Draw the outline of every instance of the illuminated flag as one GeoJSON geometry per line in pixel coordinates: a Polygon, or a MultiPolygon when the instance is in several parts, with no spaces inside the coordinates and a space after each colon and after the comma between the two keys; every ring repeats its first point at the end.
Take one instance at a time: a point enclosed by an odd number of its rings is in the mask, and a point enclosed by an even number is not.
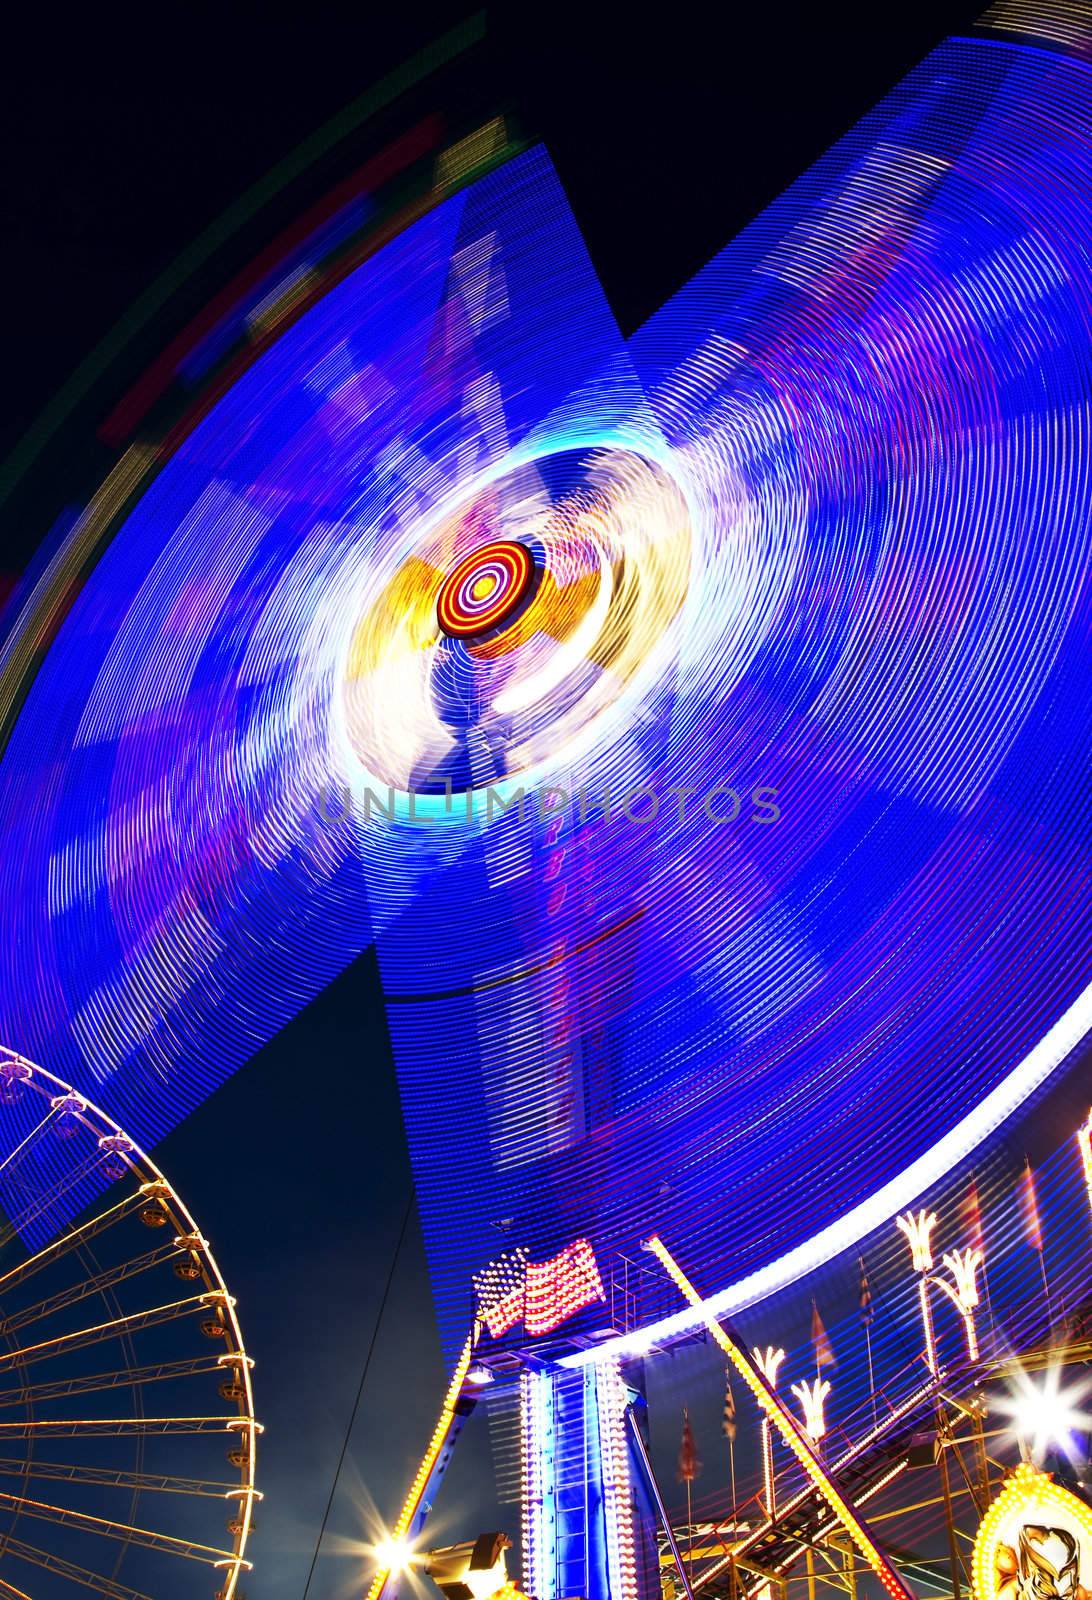
{"type": "Polygon", "coordinates": [[[815,1351],[817,1367],[832,1366],[837,1363],[831,1344],[814,1298],[813,1297],[812,1309],[811,1336],[815,1351]]]}
{"type": "Polygon", "coordinates": [[[502,1258],[477,1275],[479,1311],[491,1336],[497,1339],[523,1319],[528,1336],[538,1336],[549,1332],[585,1307],[606,1297],[590,1241],[581,1237],[545,1263],[529,1263],[523,1250],[502,1258]]]}
{"type": "Polygon", "coordinates": [[[474,1275],[474,1284],[480,1316],[493,1336],[497,1337],[523,1318],[524,1312],[526,1266],[528,1251],[520,1247],[496,1258],[474,1275]]]}
{"type": "Polygon", "coordinates": [[[566,1247],[559,1255],[540,1265],[527,1264],[525,1324],[528,1334],[536,1335],[548,1332],[588,1305],[606,1298],[592,1247],[587,1239],[581,1238],[566,1247]]]}
{"type": "Polygon", "coordinates": [[[698,1457],[689,1418],[688,1410],[683,1408],[683,1429],[678,1461],[678,1477],[681,1482],[690,1483],[696,1478],[701,1469],[702,1463],[698,1457]]]}
{"type": "Polygon", "coordinates": [[[735,1402],[730,1380],[730,1373],[726,1377],[726,1386],[722,1425],[722,1431],[731,1443],[735,1441],[737,1431],[735,1402]]]}
{"type": "Polygon", "coordinates": [[[976,1249],[984,1256],[985,1248],[982,1218],[976,1181],[972,1175],[966,1194],[960,1206],[961,1221],[968,1234],[970,1246],[976,1249]]]}
{"type": "Polygon", "coordinates": [[[863,1258],[860,1262],[859,1311],[861,1322],[867,1328],[873,1323],[875,1312],[869,1283],[863,1258]]]}
{"type": "Polygon", "coordinates": [[[1029,1244],[1038,1251],[1043,1251],[1043,1239],[1040,1215],[1038,1207],[1034,1175],[1029,1161],[1025,1157],[1025,1167],[1021,1182],[1021,1204],[1025,1233],[1029,1244]]]}

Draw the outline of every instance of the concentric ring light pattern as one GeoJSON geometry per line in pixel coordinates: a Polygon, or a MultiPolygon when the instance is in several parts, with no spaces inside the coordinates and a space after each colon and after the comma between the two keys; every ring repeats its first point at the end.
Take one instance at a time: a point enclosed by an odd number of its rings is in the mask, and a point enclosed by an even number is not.
{"type": "Polygon", "coordinates": [[[441,1321],[451,1348],[466,1329],[472,1271],[509,1238],[542,1259],[580,1233],[606,1258],[656,1228],[709,1289],[853,1242],[895,1191],[970,1147],[1049,1073],[1083,1030],[1090,947],[1089,399],[1092,394],[1092,77],[1085,61],[992,37],[950,42],[632,339],[620,341],[543,153],[533,151],[426,217],[308,312],[198,425],[129,515],[77,598],[29,693],[0,768],[6,838],[0,904],[17,935],[2,957],[4,1032],[98,1092],[143,1138],[163,1129],[375,939],[441,1321]],[[452,637],[437,620],[443,583],[474,550],[524,544],[536,572],[525,601],[479,636],[452,637]]]}
{"type": "Polygon", "coordinates": [[[445,579],[437,601],[437,618],[442,632],[453,638],[479,638],[509,622],[515,610],[528,591],[534,572],[534,561],[528,546],[516,541],[499,541],[474,548],[445,579]]]}

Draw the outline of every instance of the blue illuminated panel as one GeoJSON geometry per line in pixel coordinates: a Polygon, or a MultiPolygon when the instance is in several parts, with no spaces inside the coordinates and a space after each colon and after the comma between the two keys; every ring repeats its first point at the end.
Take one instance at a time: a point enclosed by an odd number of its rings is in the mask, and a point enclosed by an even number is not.
{"type": "MultiPolygon", "coordinates": [[[[441,1328],[454,1350],[474,1314],[472,1276],[504,1241],[540,1263],[586,1235],[604,1271],[655,1226],[704,1289],[797,1275],[911,1199],[1037,1089],[1087,1030],[1092,952],[1089,398],[1092,393],[1092,69],[1060,53],[994,39],[950,41],[627,343],[620,338],[546,155],[534,150],[433,210],[321,298],[260,356],[157,470],[72,603],[29,689],[0,763],[3,1037],[93,1092],[144,1142],[157,1138],[373,942],[377,951],[441,1328]],[[437,598],[466,555],[493,541],[525,544],[533,571],[515,606],[479,638],[440,629],[437,598]]],[[[493,618],[489,593],[464,596],[493,618]]]]}

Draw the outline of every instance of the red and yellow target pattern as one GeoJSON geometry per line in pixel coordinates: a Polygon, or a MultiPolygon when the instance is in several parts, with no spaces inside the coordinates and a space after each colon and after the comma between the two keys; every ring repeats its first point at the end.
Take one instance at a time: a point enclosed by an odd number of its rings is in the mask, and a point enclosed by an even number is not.
{"type": "Polygon", "coordinates": [[[445,580],[437,601],[437,620],[443,633],[457,639],[475,638],[490,633],[512,615],[526,596],[534,576],[534,564],[531,552],[525,545],[511,541],[494,541],[472,552],[458,564],[445,580]]]}

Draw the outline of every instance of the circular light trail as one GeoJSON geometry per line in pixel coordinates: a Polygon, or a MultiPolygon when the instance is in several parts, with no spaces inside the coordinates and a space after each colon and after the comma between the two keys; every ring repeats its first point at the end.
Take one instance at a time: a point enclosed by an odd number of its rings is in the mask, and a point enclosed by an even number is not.
{"type": "Polygon", "coordinates": [[[0,959],[6,1032],[94,1089],[145,1139],[157,1137],[371,945],[376,949],[441,1325],[450,1350],[464,1335],[473,1278],[504,1232],[538,1262],[585,1236],[604,1262],[659,1231],[700,1285],[738,1299],[803,1273],[904,1205],[1032,1095],[1087,1032],[1092,971],[1092,452],[1092,290],[1092,72],[1086,62],[992,38],[953,40],[627,342],[620,338],[545,153],[530,150],[413,222],[292,321],[136,485],[130,458],[48,571],[7,655],[0,916],[15,930],[0,959]],[[95,515],[106,518],[97,563],[86,544],[95,515]],[[517,564],[535,551],[536,579],[521,593],[517,564]]]}
{"type": "Polygon", "coordinates": [[[526,545],[509,541],[495,541],[472,552],[457,564],[445,580],[437,601],[437,619],[442,632],[454,639],[473,639],[487,635],[512,618],[528,594],[534,575],[534,559],[526,545]]]}

